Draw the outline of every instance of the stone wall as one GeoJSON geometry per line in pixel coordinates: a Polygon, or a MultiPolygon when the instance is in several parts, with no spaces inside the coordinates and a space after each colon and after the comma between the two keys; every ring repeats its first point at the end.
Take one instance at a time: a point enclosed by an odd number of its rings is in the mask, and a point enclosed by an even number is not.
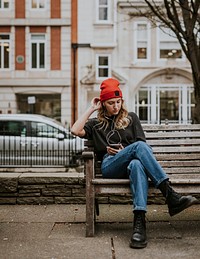
{"type": "Polygon", "coordinates": [[[74,173],[62,172],[49,172],[51,173],[43,172],[26,172],[22,173],[14,172],[0,172],[0,204],[40,204],[79,203],[85,203],[85,182],[83,173],[73,172],[74,173]]]}
{"type": "MultiPolygon", "coordinates": [[[[85,196],[85,182],[83,170],[76,170],[72,169],[67,172],[63,171],[58,171],[47,169],[47,168],[38,170],[38,169],[33,170],[33,168],[30,173],[28,169],[22,169],[8,169],[8,171],[0,171],[0,204],[8,204],[12,205],[17,204],[68,204],[74,204],[78,203],[81,204],[85,204],[86,199],[85,196]]],[[[99,203],[122,204],[132,203],[131,195],[110,195],[109,197],[105,195],[98,198],[99,203]]]]}
{"type": "MultiPolygon", "coordinates": [[[[45,168],[40,171],[36,170],[31,172],[27,171],[22,172],[20,169],[13,171],[9,170],[8,172],[0,171],[0,204],[8,204],[12,205],[17,204],[44,204],[81,204],[85,204],[86,199],[85,196],[85,184],[84,173],[81,171],[72,170],[67,172],[63,171],[56,171],[45,168]]],[[[98,198],[99,203],[112,204],[132,204],[131,195],[105,195],[98,198]]],[[[149,192],[148,204],[164,204],[165,201],[160,192],[154,189],[149,192]]],[[[198,198],[200,198],[199,195],[194,195],[198,198]]]]}

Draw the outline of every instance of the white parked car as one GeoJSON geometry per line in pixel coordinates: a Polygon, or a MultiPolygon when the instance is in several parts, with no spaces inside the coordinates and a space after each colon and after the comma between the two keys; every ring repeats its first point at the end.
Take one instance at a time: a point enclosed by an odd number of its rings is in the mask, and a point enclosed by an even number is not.
{"type": "Polygon", "coordinates": [[[84,141],[81,139],[72,135],[69,130],[62,126],[62,124],[55,120],[41,115],[29,114],[0,114],[0,166],[18,166],[16,165],[25,166],[62,166],[79,165],[81,161],[81,154],[84,147],[84,141]]]}

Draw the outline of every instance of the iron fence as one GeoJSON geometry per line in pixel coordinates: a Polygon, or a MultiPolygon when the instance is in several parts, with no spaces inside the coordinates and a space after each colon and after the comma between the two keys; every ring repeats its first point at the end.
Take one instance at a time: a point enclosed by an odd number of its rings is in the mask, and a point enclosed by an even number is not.
{"type": "Polygon", "coordinates": [[[34,134],[24,135],[20,133],[20,135],[12,133],[8,131],[0,132],[0,167],[62,167],[74,167],[78,166],[82,164],[82,156],[81,156],[84,145],[84,141],[78,137],[74,137],[71,133],[65,134],[54,134],[54,132],[41,131],[35,135],[34,134]]]}

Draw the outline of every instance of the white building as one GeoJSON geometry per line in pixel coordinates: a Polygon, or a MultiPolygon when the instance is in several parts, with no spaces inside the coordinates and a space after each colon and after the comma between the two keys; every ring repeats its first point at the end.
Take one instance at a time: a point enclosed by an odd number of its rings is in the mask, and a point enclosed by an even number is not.
{"type": "Polygon", "coordinates": [[[93,96],[99,96],[99,85],[105,78],[114,77],[120,81],[126,103],[128,110],[136,112],[143,123],[162,123],[166,120],[172,123],[191,123],[194,104],[194,98],[192,76],[189,62],[186,59],[176,38],[169,35],[173,34],[165,29],[154,28],[148,20],[143,17],[134,16],[132,18],[129,13],[135,11],[131,5],[139,3],[141,1],[93,0],[78,0],[78,41],[79,45],[78,52],[78,88],[79,92],[78,107],[79,116],[84,111],[89,104],[93,96]]]}

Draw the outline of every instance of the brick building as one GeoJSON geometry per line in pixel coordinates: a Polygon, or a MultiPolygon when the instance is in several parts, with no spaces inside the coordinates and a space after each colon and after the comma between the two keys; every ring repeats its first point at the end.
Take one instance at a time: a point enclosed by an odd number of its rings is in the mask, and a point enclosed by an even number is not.
{"type": "Polygon", "coordinates": [[[39,113],[58,119],[64,124],[72,122],[85,110],[93,96],[99,95],[99,84],[107,77],[115,77],[120,81],[128,109],[136,112],[139,116],[143,123],[162,123],[166,120],[173,123],[191,123],[193,117],[194,95],[191,68],[177,40],[169,30],[153,26],[146,18],[128,14],[134,11],[134,5],[143,8],[141,1],[111,0],[14,0],[0,0],[0,113],[39,113]]]}
{"type": "Polygon", "coordinates": [[[71,23],[71,0],[53,0],[49,1],[45,0],[0,0],[0,113],[37,113],[46,115],[60,120],[65,124],[71,120],[71,23]]]}

